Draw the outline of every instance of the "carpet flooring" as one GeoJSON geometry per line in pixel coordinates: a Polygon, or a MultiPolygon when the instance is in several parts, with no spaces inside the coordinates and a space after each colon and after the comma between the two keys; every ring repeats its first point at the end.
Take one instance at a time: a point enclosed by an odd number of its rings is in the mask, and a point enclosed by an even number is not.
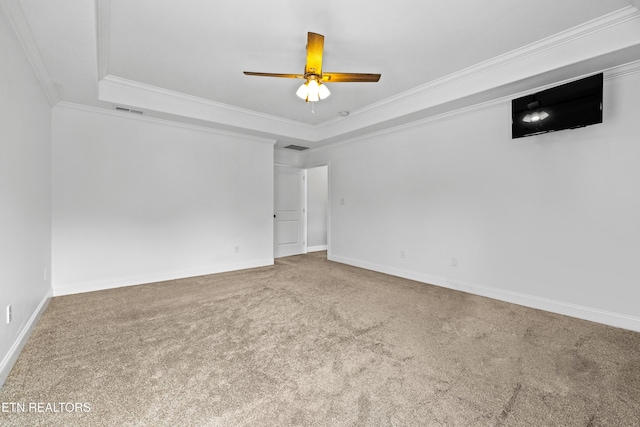
{"type": "Polygon", "coordinates": [[[53,298],[0,392],[0,426],[187,426],[640,426],[640,334],[381,274],[328,261],[324,252],[280,259],[269,267],[53,298]]]}

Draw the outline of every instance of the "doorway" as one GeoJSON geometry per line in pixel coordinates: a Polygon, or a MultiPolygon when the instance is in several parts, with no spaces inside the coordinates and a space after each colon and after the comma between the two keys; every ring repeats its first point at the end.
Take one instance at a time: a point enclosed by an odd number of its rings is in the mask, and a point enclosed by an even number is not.
{"type": "Polygon", "coordinates": [[[303,254],[309,252],[328,250],[329,246],[329,230],[328,165],[315,166],[305,169],[282,165],[275,165],[274,172],[274,258],[303,254]]]}
{"type": "Polygon", "coordinates": [[[307,168],[307,252],[324,251],[328,250],[328,165],[307,168]]]}

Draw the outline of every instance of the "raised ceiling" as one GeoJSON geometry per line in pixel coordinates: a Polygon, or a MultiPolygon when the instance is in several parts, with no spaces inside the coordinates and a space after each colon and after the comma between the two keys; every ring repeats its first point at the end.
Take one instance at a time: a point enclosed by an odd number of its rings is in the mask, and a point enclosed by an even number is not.
{"type": "Polygon", "coordinates": [[[482,101],[640,59],[640,19],[637,0],[588,1],[580,0],[538,0],[534,2],[459,0],[452,2],[402,0],[387,2],[325,0],[321,2],[247,0],[243,1],[169,0],[1,0],[54,104],[59,101],[112,110],[114,105],[123,105],[143,110],[145,115],[277,139],[279,146],[294,143],[317,147],[482,101]],[[328,83],[333,95],[311,107],[295,96],[300,80],[243,76],[242,71],[302,73],[305,61],[305,45],[308,30],[325,35],[323,68],[328,71],[382,73],[380,83],[328,83]],[[341,110],[351,112],[348,117],[340,117],[341,110]]]}

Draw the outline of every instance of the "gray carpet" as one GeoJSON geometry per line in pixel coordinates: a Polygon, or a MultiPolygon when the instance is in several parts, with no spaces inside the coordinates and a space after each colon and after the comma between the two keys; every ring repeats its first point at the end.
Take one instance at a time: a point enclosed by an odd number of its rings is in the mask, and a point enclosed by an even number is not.
{"type": "Polygon", "coordinates": [[[0,425],[70,426],[75,425],[266,426],[640,426],[640,334],[380,274],[327,261],[325,252],[281,259],[271,267],[53,298],[0,393],[0,403],[22,402],[27,410],[0,413],[0,425]],[[59,403],[86,403],[89,411],[67,412],[59,403]],[[59,412],[29,412],[29,403],[41,403],[40,410],[63,410],[59,412]]]}

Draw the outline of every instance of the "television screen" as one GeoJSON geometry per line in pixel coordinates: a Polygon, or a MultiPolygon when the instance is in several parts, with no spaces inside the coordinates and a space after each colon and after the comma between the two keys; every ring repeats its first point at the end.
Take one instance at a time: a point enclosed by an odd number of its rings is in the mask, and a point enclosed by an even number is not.
{"type": "Polygon", "coordinates": [[[603,73],[595,75],[536,93],[512,100],[512,139],[554,131],[582,127],[602,122],[603,73]]]}

